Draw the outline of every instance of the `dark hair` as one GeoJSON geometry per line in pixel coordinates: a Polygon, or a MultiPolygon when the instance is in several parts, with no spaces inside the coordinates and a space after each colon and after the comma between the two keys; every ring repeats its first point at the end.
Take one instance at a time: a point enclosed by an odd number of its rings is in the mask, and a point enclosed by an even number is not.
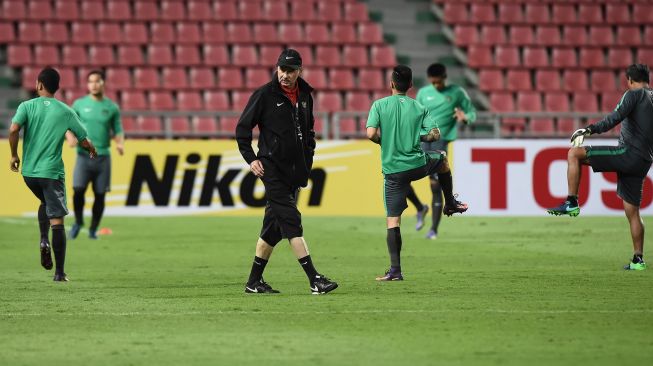
{"type": "Polygon", "coordinates": [[[54,68],[50,67],[46,67],[40,71],[37,78],[38,82],[42,83],[45,88],[49,93],[54,94],[59,88],[60,76],[58,72],[54,68]]]}
{"type": "Polygon", "coordinates": [[[398,65],[393,69],[392,76],[392,80],[394,83],[396,90],[400,92],[406,92],[410,87],[412,83],[412,70],[408,66],[402,65],[398,65]]]}
{"type": "Polygon", "coordinates": [[[98,69],[93,69],[95,70],[91,70],[87,75],[87,80],[92,75],[99,75],[100,79],[105,80],[105,75],[103,71],[98,69]]]}
{"type": "Polygon", "coordinates": [[[446,77],[446,66],[440,63],[434,63],[429,66],[427,70],[427,76],[430,77],[446,77]]]}
{"type": "Polygon", "coordinates": [[[635,82],[644,82],[649,83],[650,79],[649,78],[649,69],[647,65],[643,64],[631,64],[626,70],[626,76],[630,79],[635,82]]]}

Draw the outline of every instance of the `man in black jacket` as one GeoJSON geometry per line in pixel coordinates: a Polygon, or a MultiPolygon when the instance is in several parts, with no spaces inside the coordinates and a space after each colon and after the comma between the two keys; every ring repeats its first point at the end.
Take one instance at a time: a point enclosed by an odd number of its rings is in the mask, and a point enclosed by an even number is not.
{"type": "Polygon", "coordinates": [[[256,253],[250,276],[245,288],[245,293],[279,293],[263,280],[262,274],[276,244],[284,238],[288,239],[292,249],[309,279],[310,289],[313,294],[324,294],[336,289],[338,285],[315,270],[304,239],[300,213],[297,208],[297,196],[299,188],[307,185],[313,161],[315,142],[312,90],[310,85],[300,78],[302,67],[302,60],[300,54],[291,48],[282,52],[278,59],[276,72],[272,81],[253,92],[239,120],[236,130],[236,136],[240,152],[254,174],[262,180],[265,186],[267,203],[261,233],[256,246],[256,253]],[[252,148],[252,129],[258,125],[260,132],[257,155],[252,148]]]}

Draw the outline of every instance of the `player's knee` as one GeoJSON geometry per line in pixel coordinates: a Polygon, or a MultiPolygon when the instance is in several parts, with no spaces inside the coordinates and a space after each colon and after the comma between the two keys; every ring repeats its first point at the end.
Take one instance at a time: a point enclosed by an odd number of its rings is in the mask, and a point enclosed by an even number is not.
{"type": "Polygon", "coordinates": [[[584,148],[582,147],[573,147],[569,149],[568,154],[568,160],[584,160],[586,157],[586,152],[584,148]]]}

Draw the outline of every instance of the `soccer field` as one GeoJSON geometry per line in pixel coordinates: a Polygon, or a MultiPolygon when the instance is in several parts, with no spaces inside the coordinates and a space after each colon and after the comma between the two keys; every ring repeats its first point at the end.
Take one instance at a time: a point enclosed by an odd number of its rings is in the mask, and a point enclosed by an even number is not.
{"type": "MultiPolygon", "coordinates": [[[[414,218],[404,221],[404,282],[376,283],[373,278],[387,269],[384,218],[305,218],[306,235],[317,269],[340,283],[338,290],[325,296],[311,296],[304,274],[287,245],[280,245],[266,270],[266,280],[283,293],[276,295],[244,295],[260,218],[107,218],[104,222],[115,234],[91,242],[83,232],[79,239],[68,241],[67,270],[71,283],[52,283],[52,273],[39,267],[37,224],[33,219],[0,219],[0,365],[9,365],[262,365],[484,365],[585,365],[648,364],[653,356],[653,296],[651,289],[653,270],[629,273],[620,269],[629,259],[631,247],[625,218],[477,218],[461,216],[443,220],[441,239],[429,242],[413,230],[414,218]]],[[[645,218],[650,228],[653,218],[645,218]]]]}

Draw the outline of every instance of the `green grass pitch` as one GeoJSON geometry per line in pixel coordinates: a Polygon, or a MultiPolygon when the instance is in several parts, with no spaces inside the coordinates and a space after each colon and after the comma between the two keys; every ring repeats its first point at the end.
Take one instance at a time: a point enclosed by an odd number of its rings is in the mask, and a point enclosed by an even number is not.
{"type": "MultiPolygon", "coordinates": [[[[305,218],[305,233],[317,269],[340,283],[340,288],[325,296],[310,295],[307,281],[288,245],[279,245],[266,271],[266,280],[283,292],[279,295],[249,295],[243,294],[261,218],[106,218],[102,226],[112,227],[114,234],[93,242],[84,235],[68,242],[67,284],[52,283],[52,273],[39,267],[37,226],[34,219],[0,219],[0,365],[436,365],[591,365],[650,364],[653,354],[653,269],[633,273],[620,270],[632,254],[625,218],[479,218],[461,216],[445,218],[438,241],[426,241],[413,228],[414,218],[407,218],[402,229],[404,282],[376,283],[373,278],[387,269],[384,218],[305,218]]],[[[650,228],[653,218],[644,219],[650,228]]]]}

